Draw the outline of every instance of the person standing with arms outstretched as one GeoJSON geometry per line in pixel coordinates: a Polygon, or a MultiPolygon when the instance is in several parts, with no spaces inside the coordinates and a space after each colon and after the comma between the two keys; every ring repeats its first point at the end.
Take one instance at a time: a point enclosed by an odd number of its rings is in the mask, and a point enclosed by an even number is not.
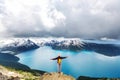
{"type": "Polygon", "coordinates": [[[68,58],[66,57],[62,57],[59,55],[58,57],[50,59],[53,60],[57,60],[58,67],[58,71],[60,74],[61,70],[61,67],[62,59],[68,58]]]}

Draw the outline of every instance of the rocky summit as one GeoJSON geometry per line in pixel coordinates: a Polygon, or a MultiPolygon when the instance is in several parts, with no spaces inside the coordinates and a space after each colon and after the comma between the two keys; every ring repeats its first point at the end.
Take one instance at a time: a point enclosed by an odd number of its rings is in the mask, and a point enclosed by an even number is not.
{"type": "Polygon", "coordinates": [[[46,74],[42,75],[41,80],[75,80],[75,78],[72,78],[74,77],[61,73],[63,72],[59,73],[54,72],[52,73],[44,73],[46,74]]]}

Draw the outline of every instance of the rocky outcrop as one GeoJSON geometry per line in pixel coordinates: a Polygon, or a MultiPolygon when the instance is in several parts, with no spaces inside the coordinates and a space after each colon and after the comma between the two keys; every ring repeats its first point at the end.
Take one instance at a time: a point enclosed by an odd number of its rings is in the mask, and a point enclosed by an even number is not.
{"type": "Polygon", "coordinates": [[[31,70],[32,71],[28,71],[18,70],[13,68],[7,67],[0,65],[0,80],[41,80],[40,77],[41,79],[41,75],[38,71],[36,72],[37,71],[33,71],[31,70]],[[39,75],[38,76],[38,74],[39,74],[39,75]]]}
{"type": "Polygon", "coordinates": [[[74,80],[76,79],[71,76],[61,73],[57,73],[53,72],[54,73],[45,73],[41,78],[41,80],[74,80]]]}

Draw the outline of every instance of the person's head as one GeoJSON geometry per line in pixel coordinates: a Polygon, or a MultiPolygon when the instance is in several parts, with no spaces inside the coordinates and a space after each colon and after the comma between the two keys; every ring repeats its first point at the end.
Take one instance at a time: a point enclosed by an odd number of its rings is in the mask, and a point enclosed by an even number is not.
{"type": "Polygon", "coordinates": [[[58,55],[59,56],[61,56],[60,52],[58,55]]]}

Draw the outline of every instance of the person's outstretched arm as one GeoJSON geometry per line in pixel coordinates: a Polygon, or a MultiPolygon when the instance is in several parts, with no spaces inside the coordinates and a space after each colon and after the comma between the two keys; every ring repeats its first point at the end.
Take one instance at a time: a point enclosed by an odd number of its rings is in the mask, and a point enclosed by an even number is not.
{"type": "Polygon", "coordinates": [[[61,57],[61,59],[64,59],[68,57],[66,57],[61,57]]]}
{"type": "Polygon", "coordinates": [[[58,58],[57,56],[56,58],[52,58],[51,60],[57,60],[58,58]]]}

